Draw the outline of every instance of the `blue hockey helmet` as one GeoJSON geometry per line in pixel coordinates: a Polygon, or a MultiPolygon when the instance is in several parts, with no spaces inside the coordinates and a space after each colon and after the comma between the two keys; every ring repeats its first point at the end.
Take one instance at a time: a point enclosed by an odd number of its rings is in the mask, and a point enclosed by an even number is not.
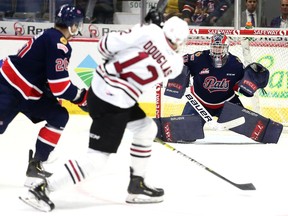
{"type": "Polygon", "coordinates": [[[66,4],[64,5],[62,5],[56,12],[55,20],[55,24],[59,26],[66,27],[68,28],[71,35],[77,35],[79,31],[81,31],[83,25],[83,21],[84,17],[82,10],[73,6],[66,4]],[[74,24],[77,28],[77,31],[75,32],[71,32],[71,28],[74,24]]]}

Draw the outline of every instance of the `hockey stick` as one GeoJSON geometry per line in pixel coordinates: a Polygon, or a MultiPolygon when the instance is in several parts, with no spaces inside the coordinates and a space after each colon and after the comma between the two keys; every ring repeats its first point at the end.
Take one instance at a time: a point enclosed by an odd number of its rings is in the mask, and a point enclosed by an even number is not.
{"type": "Polygon", "coordinates": [[[209,172],[220,178],[225,181],[242,190],[256,190],[255,186],[252,183],[240,184],[235,183],[226,178],[214,171],[189,156],[176,149],[170,145],[166,143],[160,139],[159,138],[155,138],[154,142],[155,141],[163,145],[173,151],[174,151],[179,154],[191,161],[195,163],[209,172]]]}
{"type": "Polygon", "coordinates": [[[168,1],[169,0],[159,0],[157,4],[157,7],[155,8],[159,9],[157,10],[163,14],[167,5],[168,1]]]}
{"type": "Polygon", "coordinates": [[[197,99],[190,93],[185,93],[185,96],[190,105],[195,109],[198,113],[205,121],[205,122],[210,123],[210,127],[213,129],[218,130],[227,130],[236,127],[245,123],[245,119],[243,116],[226,122],[220,123],[213,121],[213,117],[211,115],[197,99]]]}

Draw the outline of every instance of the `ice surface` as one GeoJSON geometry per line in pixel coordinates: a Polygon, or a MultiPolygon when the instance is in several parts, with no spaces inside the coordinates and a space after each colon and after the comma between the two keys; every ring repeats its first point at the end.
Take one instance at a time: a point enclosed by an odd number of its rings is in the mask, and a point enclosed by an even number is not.
{"type": "MultiPolygon", "coordinates": [[[[205,131],[206,138],[193,144],[171,144],[172,146],[225,177],[236,183],[253,183],[256,187],[257,191],[242,191],[210,173],[201,167],[162,145],[155,142],[147,176],[149,183],[166,189],[164,203],[156,204],[134,205],[125,203],[126,193],[129,176],[129,165],[130,161],[129,150],[132,135],[127,131],[124,137],[118,153],[111,156],[107,170],[97,175],[96,177],[74,187],[69,187],[51,194],[50,198],[56,205],[55,210],[47,214],[51,215],[116,216],[120,215],[129,216],[266,216],[288,216],[288,179],[287,175],[288,169],[288,150],[287,135],[283,133],[278,144],[257,144],[249,139],[229,131],[205,131]]],[[[5,134],[0,135],[0,161],[1,165],[0,190],[1,215],[9,215],[30,216],[44,214],[22,203],[17,197],[27,190],[23,186],[28,157],[28,150],[34,147],[35,140],[42,123],[34,125],[20,114],[9,126],[5,134]]],[[[88,133],[91,122],[89,116],[72,115],[60,141],[56,154],[72,155],[85,150],[88,142],[88,133]]]]}

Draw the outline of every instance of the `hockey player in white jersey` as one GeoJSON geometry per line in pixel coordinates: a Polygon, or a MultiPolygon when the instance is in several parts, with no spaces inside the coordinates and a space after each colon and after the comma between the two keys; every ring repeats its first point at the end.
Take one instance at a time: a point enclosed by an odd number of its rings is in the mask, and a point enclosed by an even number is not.
{"type": "Polygon", "coordinates": [[[54,204],[49,198],[47,192],[58,190],[61,186],[78,183],[103,168],[107,160],[112,153],[116,153],[121,142],[125,129],[129,130],[134,134],[130,150],[131,161],[130,170],[130,181],[128,189],[127,203],[157,203],[163,201],[164,189],[152,187],[145,182],[146,169],[152,152],[153,141],[157,133],[157,127],[154,121],[145,114],[138,104],[139,97],[148,90],[165,79],[175,78],[181,73],[183,66],[183,60],[181,55],[177,53],[177,49],[184,43],[188,36],[189,30],[187,23],[178,17],[172,17],[164,23],[163,29],[154,24],[136,25],[127,31],[119,32],[112,32],[102,37],[99,43],[98,49],[104,60],[97,68],[89,90],[87,99],[89,114],[93,121],[90,130],[88,154],[69,160],[52,172],[52,176],[45,179],[39,178],[34,187],[30,188],[28,197],[20,197],[25,203],[42,211],[50,211],[54,209],[54,204]]]}

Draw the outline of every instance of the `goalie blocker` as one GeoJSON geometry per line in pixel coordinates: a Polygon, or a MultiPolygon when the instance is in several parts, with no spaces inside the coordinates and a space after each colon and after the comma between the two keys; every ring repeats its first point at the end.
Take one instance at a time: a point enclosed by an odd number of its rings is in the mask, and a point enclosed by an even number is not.
{"type": "Polygon", "coordinates": [[[202,117],[198,116],[184,115],[182,116],[165,117],[161,118],[154,118],[155,123],[156,122],[158,129],[157,138],[158,138],[165,142],[180,143],[189,143],[193,142],[198,139],[204,139],[203,122],[202,117]]]}
{"type": "Polygon", "coordinates": [[[283,129],[283,125],[272,120],[264,117],[252,111],[234,104],[229,102],[225,102],[223,109],[218,119],[218,123],[225,122],[243,116],[245,117],[245,123],[237,127],[229,129],[235,132],[246,136],[258,142],[266,144],[269,143],[277,143],[279,139],[283,129]]]}

